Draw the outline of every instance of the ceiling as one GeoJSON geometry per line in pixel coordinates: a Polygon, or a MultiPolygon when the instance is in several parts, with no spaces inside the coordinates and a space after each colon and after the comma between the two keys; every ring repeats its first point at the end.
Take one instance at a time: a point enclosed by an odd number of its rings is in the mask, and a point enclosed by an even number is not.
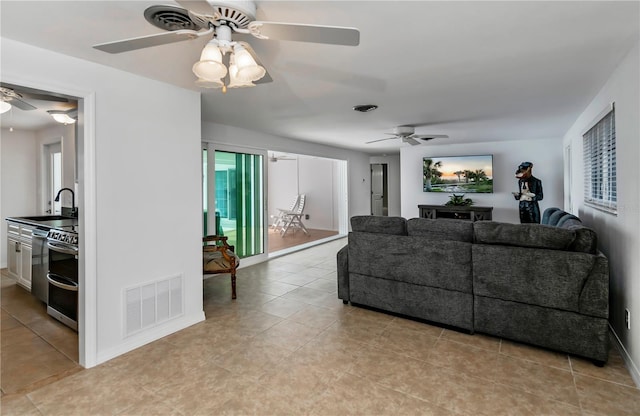
{"type": "MultiPolygon", "coordinates": [[[[398,138],[366,145],[367,141],[383,138],[397,125],[415,125],[417,134],[447,134],[450,139],[439,139],[423,144],[561,138],[640,36],[640,2],[607,1],[499,1],[495,2],[473,1],[323,1],[257,1],[257,20],[356,27],[360,30],[360,46],[354,47],[243,38],[252,45],[274,82],[243,89],[230,89],[225,95],[219,90],[202,90],[202,119],[297,139],[354,149],[376,154],[397,152],[402,144],[398,138]],[[355,104],[378,104],[378,110],[363,114],[351,110],[355,104]]],[[[191,68],[206,42],[205,38],[113,55],[93,49],[91,45],[162,32],[144,20],[143,10],[153,4],[176,4],[168,1],[1,1],[1,36],[198,91],[191,68]]]]}

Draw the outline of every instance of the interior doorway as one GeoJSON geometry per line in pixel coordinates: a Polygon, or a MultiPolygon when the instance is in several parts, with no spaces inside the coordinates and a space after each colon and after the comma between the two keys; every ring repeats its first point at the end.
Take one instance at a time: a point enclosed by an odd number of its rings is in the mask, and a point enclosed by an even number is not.
{"type": "Polygon", "coordinates": [[[388,216],[388,165],[385,163],[376,163],[371,165],[371,214],[377,216],[388,216]]]}
{"type": "Polygon", "coordinates": [[[223,234],[229,236],[229,243],[235,245],[240,256],[244,257],[241,263],[243,267],[344,236],[348,233],[347,161],[297,154],[278,152],[206,142],[202,142],[203,226],[203,235],[223,234]],[[305,206],[300,219],[308,232],[292,228],[285,233],[272,227],[275,218],[281,209],[291,208],[292,201],[300,194],[305,194],[305,206]],[[241,245],[251,243],[252,250],[262,244],[259,250],[243,255],[241,245]],[[239,229],[243,239],[233,241],[232,236],[238,236],[239,229]],[[247,214],[251,216],[238,221],[239,216],[247,214]],[[242,159],[238,165],[238,157],[242,159]]]}
{"type": "Polygon", "coordinates": [[[342,218],[346,208],[346,195],[342,194],[346,186],[346,161],[293,153],[269,150],[267,168],[267,191],[269,227],[268,232],[268,252],[270,256],[276,256],[311,246],[337,237],[342,233],[346,233],[346,228],[343,224],[342,218]],[[288,210],[300,215],[299,217],[283,214],[288,210]]]}
{"type": "MultiPolygon", "coordinates": [[[[87,333],[87,309],[84,304],[86,284],[84,268],[87,261],[84,234],[84,192],[85,180],[84,152],[85,128],[92,120],[93,113],[86,111],[84,93],[75,91],[49,90],[48,85],[22,81],[23,82],[2,83],[3,87],[12,89],[21,95],[22,104],[15,103],[8,113],[2,114],[2,161],[16,160],[21,162],[19,171],[13,171],[9,178],[9,186],[2,185],[2,239],[6,238],[5,217],[52,215],[61,214],[62,206],[80,205],[81,225],[74,229],[79,235],[81,264],[77,271],[80,282],[78,292],[78,333],[48,316],[46,299],[42,301],[27,290],[16,285],[12,277],[2,270],[2,306],[3,320],[2,337],[9,341],[2,347],[2,390],[4,394],[20,391],[28,392],[94,364],[93,348],[87,355],[86,343],[87,333]],[[54,122],[50,111],[62,112],[75,121],[54,122]],[[55,195],[62,188],[74,189],[75,199],[66,193],[60,201],[55,201],[55,195]],[[30,339],[28,345],[19,343],[20,339],[30,339]],[[33,363],[48,363],[40,366],[33,363]],[[78,170],[78,158],[81,164],[78,170]],[[22,338],[15,336],[18,332],[22,338]]],[[[36,256],[42,257],[42,249],[38,253],[34,250],[28,262],[30,268],[36,256]]],[[[96,325],[90,324],[90,341],[92,345],[96,325]]],[[[96,305],[93,300],[88,304],[96,305]]]]}

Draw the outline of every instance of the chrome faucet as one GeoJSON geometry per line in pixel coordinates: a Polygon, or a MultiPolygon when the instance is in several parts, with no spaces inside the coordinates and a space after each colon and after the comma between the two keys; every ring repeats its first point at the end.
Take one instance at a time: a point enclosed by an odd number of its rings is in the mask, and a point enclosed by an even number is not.
{"type": "Polygon", "coordinates": [[[63,191],[67,190],[67,191],[71,192],[72,200],[72,207],[71,216],[75,216],[77,212],[77,209],[75,205],[75,195],[73,190],[69,188],[63,188],[58,191],[58,192],[54,200],[55,202],[59,202],[60,200],[60,195],[63,191]]]}

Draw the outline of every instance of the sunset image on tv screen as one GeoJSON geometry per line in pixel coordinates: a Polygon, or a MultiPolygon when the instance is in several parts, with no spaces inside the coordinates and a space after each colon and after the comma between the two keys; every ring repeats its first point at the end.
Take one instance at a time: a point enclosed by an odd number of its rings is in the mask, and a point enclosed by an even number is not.
{"type": "Polygon", "coordinates": [[[476,156],[423,157],[423,192],[474,193],[493,193],[493,170],[492,155],[480,155],[476,156]]]}

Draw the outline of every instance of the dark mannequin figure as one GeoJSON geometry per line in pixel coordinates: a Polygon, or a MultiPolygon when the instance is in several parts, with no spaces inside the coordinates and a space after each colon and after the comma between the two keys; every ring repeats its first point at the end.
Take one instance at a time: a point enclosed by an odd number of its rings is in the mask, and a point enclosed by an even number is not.
{"type": "Polygon", "coordinates": [[[540,223],[540,211],[538,201],[543,200],[543,193],[542,182],[537,178],[532,175],[532,170],[533,164],[530,162],[524,162],[519,165],[515,175],[518,179],[519,192],[513,192],[515,199],[519,201],[519,213],[521,223],[540,223]]]}

